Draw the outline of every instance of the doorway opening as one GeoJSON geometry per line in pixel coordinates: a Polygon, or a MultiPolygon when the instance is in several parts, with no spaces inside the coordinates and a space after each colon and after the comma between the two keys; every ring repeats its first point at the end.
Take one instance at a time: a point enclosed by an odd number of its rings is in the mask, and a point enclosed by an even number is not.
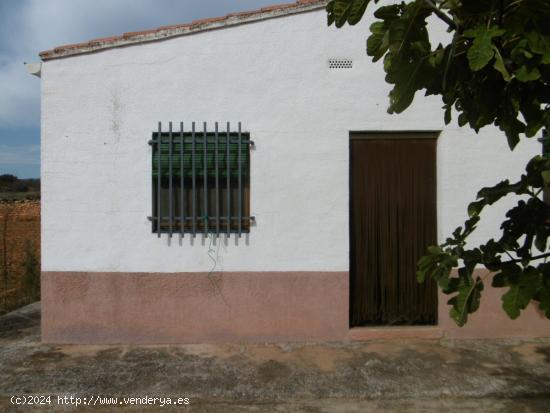
{"type": "Polygon", "coordinates": [[[427,246],[437,244],[436,163],[437,132],[353,133],[350,138],[350,327],[372,326],[437,325],[437,284],[431,279],[422,284],[418,283],[416,277],[417,262],[426,252],[427,246]]]}

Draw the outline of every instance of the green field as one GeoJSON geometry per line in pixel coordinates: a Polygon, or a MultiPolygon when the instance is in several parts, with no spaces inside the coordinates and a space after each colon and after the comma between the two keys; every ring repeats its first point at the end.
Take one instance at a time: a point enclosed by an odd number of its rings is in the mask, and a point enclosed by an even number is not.
{"type": "Polygon", "coordinates": [[[0,201],[5,200],[33,200],[40,199],[40,192],[0,192],[0,201]]]}

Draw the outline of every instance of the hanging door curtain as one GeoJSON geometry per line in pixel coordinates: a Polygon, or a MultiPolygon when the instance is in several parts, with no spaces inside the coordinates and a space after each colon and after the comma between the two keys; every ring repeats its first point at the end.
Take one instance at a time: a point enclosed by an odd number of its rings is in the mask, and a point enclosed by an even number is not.
{"type": "Polygon", "coordinates": [[[416,266],[419,259],[425,254],[427,246],[437,243],[436,222],[436,134],[408,134],[394,134],[352,135],[351,146],[351,184],[350,221],[351,261],[350,326],[381,325],[428,325],[437,323],[437,287],[431,280],[421,285],[416,281],[416,266]]]}

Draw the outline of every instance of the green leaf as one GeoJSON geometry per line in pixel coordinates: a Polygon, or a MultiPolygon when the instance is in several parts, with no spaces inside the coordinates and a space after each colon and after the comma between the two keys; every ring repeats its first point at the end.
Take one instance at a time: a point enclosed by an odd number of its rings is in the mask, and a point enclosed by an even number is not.
{"type": "Polygon", "coordinates": [[[386,20],[391,20],[397,18],[402,10],[402,6],[397,4],[392,5],[384,6],[378,8],[374,13],[374,15],[377,19],[386,20]]]}
{"type": "Polygon", "coordinates": [[[417,91],[427,87],[433,81],[434,73],[434,65],[439,61],[431,50],[431,45],[426,27],[426,19],[430,14],[424,2],[417,1],[409,3],[403,3],[399,5],[401,12],[400,18],[393,18],[384,21],[387,31],[382,41],[373,39],[371,50],[376,59],[381,58],[375,51],[378,45],[378,53],[387,46],[387,50],[384,60],[384,68],[386,72],[386,81],[394,86],[389,96],[390,100],[389,113],[401,113],[410,106],[417,91]]]}
{"type": "Polygon", "coordinates": [[[329,27],[334,23],[337,28],[341,28],[346,22],[351,25],[357,24],[363,16],[370,1],[371,0],[333,0],[328,3],[326,8],[329,27]]]}
{"type": "Polygon", "coordinates": [[[526,82],[538,80],[541,76],[541,74],[537,67],[529,68],[528,67],[524,65],[519,68],[515,73],[517,79],[522,82],[526,82]]]}
{"type": "Polygon", "coordinates": [[[496,288],[500,288],[505,287],[509,285],[506,278],[503,273],[498,273],[493,276],[492,283],[492,287],[496,288]]]}
{"type": "Polygon", "coordinates": [[[470,203],[468,207],[468,213],[469,217],[471,217],[479,215],[485,206],[487,204],[485,200],[481,200],[470,203]]]}
{"type": "Polygon", "coordinates": [[[465,114],[464,112],[460,114],[458,118],[458,123],[460,127],[461,127],[465,126],[468,122],[468,118],[466,112],[465,114]]]}
{"type": "Polygon", "coordinates": [[[397,60],[393,62],[391,68],[386,77],[387,82],[395,84],[389,96],[390,100],[390,105],[388,109],[388,113],[401,113],[408,108],[411,104],[417,91],[421,89],[430,71],[426,59],[423,57],[409,63],[397,60]]]}
{"type": "Polygon", "coordinates": [[[368,37],[367,42],[367,54],[373,57],[374,63],[384,56],[388,49],[389,43],[389,36],[388,29],[387,25],[383,22],[375,22],[370,26],[370,30],[372,34],[368,37]]]}
{"type": "Polygon", "coordinates": [[[507,31],[500,29],[492,28],[488,28],[484,25],[474,29],[470,29],[464,32],[464,36],[470,38],[474,39],[472,44],[468,50],[467,56],[471,70],[475,72],[482,69],[492,60],[495,55],[494,47],[492,41],[493,38],[503,35],[507,31]]]}
{"type": "Polygon", "coordinates": [[[546,317],[550,319],[550,280],[545,280],[540,290],[537,298],[539,302],[539,308],[544,312],[546,317]]]}
{"type": "Polygon", "coordinates": [[[503,79],[507,82],[509,82],[512,78],[505,65],[504,61],[500,52],[496,46],[493,46],[495,60],[493,67],[502,74],[503,79]]]}
{"type": "Polygon", "coordinates": [[[500,113],[498,120],[494,123],[501,128],[500,129],[504,131],[509,145],[510,149],[513,150],[519,142],[520,137],[519,136],[520,134],[525,132],[526,126],[520,121],[517,118],[518,115],[517,110],[510,108],[509,109],[500,113]]]}
{"type": "Polygon", "coordinates": [[[502,304],[503,308],[506,313],[511,319],[515,319],[519,317],[521,309],[520,303],[521,301],[519,289],[518,285],[514,285],[510,287],[507,293],[502,296],[502,304]]]}
{"type": "Polygon", "coordinates": [[[360,21],[363,16],[370,1],[371,0],[353,0],[351,4],[349,11],[347,20],[349,25],[356,25],[360,21]]]}
{"type": "Polygon", "coordinates": [[[525,35],[528,42],[529,47],[532,52],[540,55],[544,55],[550,51],[550,36],[546,36],[541,33],[537,31],[531,31],[525,35]]]}
{"type": "Polygon", "coordinates": [[[545,252],[546,250],[549,233],[548,228],[545,224],[545,226],[541,226],[536,230],[535,241],[535,245],[537,249],[541,252],[545,252]]]}
{"type": "Polygon", "coordinates": [[[550,170],[545,170],[541,172],[541,174],[543,181],[544,187],[549,187],[550,185],[550,170]]]}
{"type": "Polygon", "coordinates": [[[440,246],[432,245],[427,248],[428,254],[421,258],[418,262],[416,275],[419,283],[424,282],[427,277],[430,277],[438,282],[439,286],[444,289],[447,287],[452,269],[458,265],[458,257],[441,248],[440,246]]]}
{"type": "Polygon", "coordinates": [[[525,309],[532,299],[538,294],[539,290],[543,287],[541,274],[537,270],[532,267],[528,267],[520,277],[518,284],[511,286],[507,293],[502,296],[502,301],[503,309],[511,319],[515,319],[519,317],[521,310],[525,309]]]}
{"type": "Polygon", "coordinates": [[[512,284],[517,284],[521,275],[523,270],[520,266],[515,263],[503,263],[500,267],[501,272],[497,273],[493,278],[492,282],[492,286],[497,288],[509,286],[512,284]]]}
{"type": "Polygon", "coordinates": [[[445,288],[441,287],[443,292],[446,294],[452,294],[459,291],[458,290],[460,282],[460,278],[456,277],[452,277],[454,278],[448,278],[447,286],[445,288]]]}
{"type": "Polygon", "coordinates": [[[506,135],[508,144],[510,149],[512,150],[516,147],[519,142],[519,134],[511,132],[507,132],[506,135]]]}
{"type": "Polygon", "coordinates": [[[500,182],[496,185],[492,187],[484,187],[478,192],[477,197],[482,199],[489,205],[493,204],[511,193],[515,193],[517,186],[509,184],[511,183],[507,179],[500,182]]]}
{"type": "Polygon", "coordinates": [[[452,105],[446,105],[445,107],[444,120],[446,125],[448,125],[451,123],[452,117],[452,105]]]}
{"type": "Polygon", "coordinates": [[[442,253],[443,251],[440,246],[434,245],[430,245],[432,246],[428,246],[427,250],[429,254],[437,255],[442,253]]]}
{"type": "Polygon", "coordinates": [[[463,236],[467,236],[468,235],[473,231],[474,231],[480,219],[480,217],[479,216],[475,216],[468,219],[465,223],[464,232],[463,236]]]}
{"type": "Polygon", "coordinates": [[[483,282],[478,278],[474,283],[469,276],[461,276],[460,279],[458,289],[458,294],[448,302],[453,306],[450,312],[450,317],[455,321],[457,325],[462,326],[466,323],[469,314],[475,312],[479,308],[481,293],[483,290],[483,282]]]}

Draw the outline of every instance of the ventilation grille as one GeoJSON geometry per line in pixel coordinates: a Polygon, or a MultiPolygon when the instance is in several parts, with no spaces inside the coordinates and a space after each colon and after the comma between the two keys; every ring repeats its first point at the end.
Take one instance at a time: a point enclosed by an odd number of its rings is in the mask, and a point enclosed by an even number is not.
{"type": "Polygon", "coordinates": [[[340,59],[332,58],[331,60],[330,58],[328,64],[330,69],[352,69],[353,67],[353,60],[351,59],[340,59]]]}

